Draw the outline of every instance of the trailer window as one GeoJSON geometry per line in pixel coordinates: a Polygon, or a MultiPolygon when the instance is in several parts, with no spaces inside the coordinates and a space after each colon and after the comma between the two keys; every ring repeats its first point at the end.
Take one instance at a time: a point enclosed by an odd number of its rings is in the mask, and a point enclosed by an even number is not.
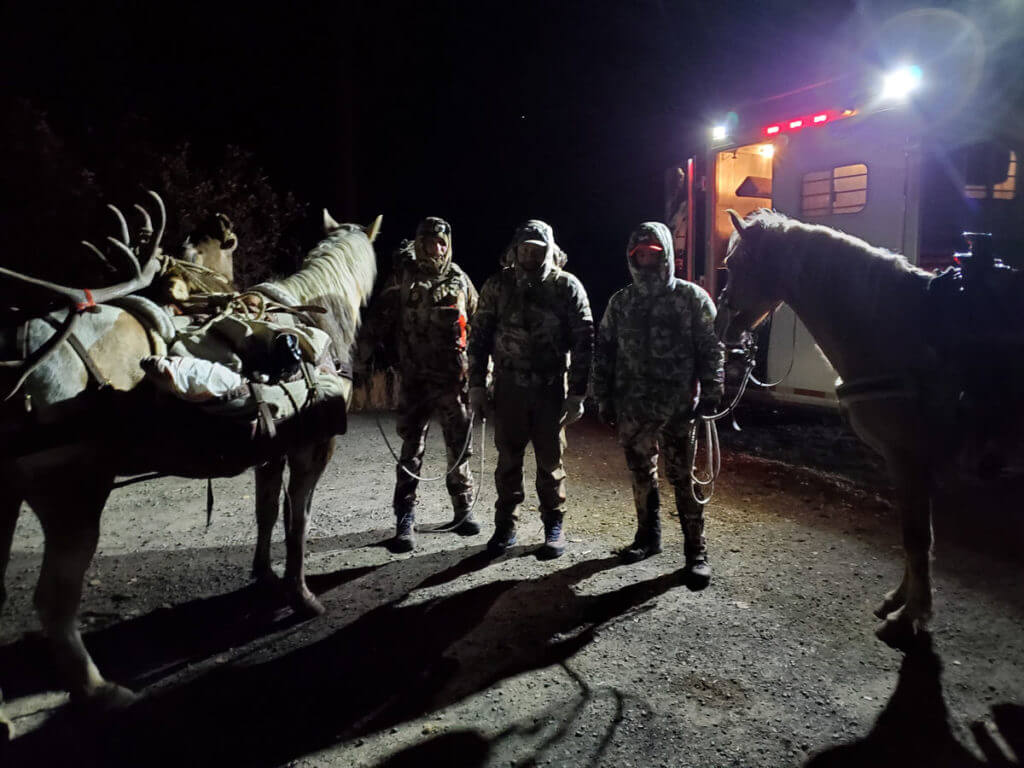
{"type": "Polygon", "coordinates": [[[964,193],[966,197],[976,199],[985,199],[989,197],[994,199],[1013,200],[1016,195],[1016,182],[1018,162],[1015,152],[1011,150],[1009,154],[1009,161],[1005,177],[1001,182],[995,183],[990,187],[982,184],[965,184],[964,193]]]}
{"type": "Polygon", "coordinates": [[[806,217],[816,217],[834,214],[848,214],[860,212],[866,206],[867,180],[867,166],[863,164],[851,164],[820,171],[815,171],[804,174],[802,178],[802,198],[801,205],[802,215],[806,217]]]}

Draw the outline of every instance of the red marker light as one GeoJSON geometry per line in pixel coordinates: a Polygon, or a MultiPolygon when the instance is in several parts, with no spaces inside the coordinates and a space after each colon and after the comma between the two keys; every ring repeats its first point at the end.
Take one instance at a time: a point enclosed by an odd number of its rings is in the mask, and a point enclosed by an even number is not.
{"type": "Polygon", "coordinates": [[[793,120],[789,122],[789,128],[794,129],[802,127],[803,123],[802,118],[797,120],[793,120]]]}
{"type": "Polygon", "coordinates": [[[824,123],[827,121],[828,117],[827,113],[815,115],[812,119],[813,123],[818,124],[824,123]]]}
{"type": "Polygon", "coordinates": [[[781,125],[773,125],[766,127],[765,132],[768,135],[774,135],[779,133],[781,129],[781,125]]]}

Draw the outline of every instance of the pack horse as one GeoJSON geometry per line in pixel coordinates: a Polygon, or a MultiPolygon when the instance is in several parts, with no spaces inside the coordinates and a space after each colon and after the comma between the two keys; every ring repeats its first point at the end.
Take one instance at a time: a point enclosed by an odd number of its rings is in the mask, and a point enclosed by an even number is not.
{"type": "MultiPolygon", "coordinates": [[[[325,214],[325,235],[293,276],[258,286],[247,294],[262,310],[278,308],[308,318],[327,348],[317,365],[304,367],[307,419],[288,419],[253,438],[255,418],[240,420],[215,415],[141,385],[147,374],[139,363],[156,355],[173,354],[181,334],[160,307],[135,294],[167,270],[169,261],[159,248],[165,220],[162,202],[152,193],[159,211],[155,228],[147,214],[140,238],[132,245],[123,215],[120,237],[110,239],[132,270],[130,278],[116,285],[97,289],[68,288],[3,270],[0,274],[59,300],[65,306],[33,313],[19,310],[17,327],[0,328],[0,357],[7,359],[0,371],[0,430],[4,447],[0,452],[0,606],[6,596],[2,586],[21,503],[26,502],[40,520],[44,535],[44,556],[34,602],[60,673],[74,700],[103,707],[122,705],[135,697],[131,691],[104,679],[84,645],[76,622],[84,575],[97,546],[100,515],[117,476],[153,472],[191,477],[230,476],[256,465],[258,537],[253,569],[257,578],[270,579],[270,538],[280,507],[285,463],[291,471],[284,493],[287,554],[285,581],[291,603],[298,612],[311,616],[324,610],[305,584],[303,565],[306,529],[314,488],[330,457],[334,435],[344,431],[344,411],[351,395],[349,352],[377,273],[373,245],[380,219],[371,227],[337,223],[325,214]],[[317,381],[336,382],[326,398],[317,381]],[[12,345],[21,347],[17,360],[9,360],[12,345]]],[[[263,389],[253,381],[234,392],[247,404],[263,389]]]]}

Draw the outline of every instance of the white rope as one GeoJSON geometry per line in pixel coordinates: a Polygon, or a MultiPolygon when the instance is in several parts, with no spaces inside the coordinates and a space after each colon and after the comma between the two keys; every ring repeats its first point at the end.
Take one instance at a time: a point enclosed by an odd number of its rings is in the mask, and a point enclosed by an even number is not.
{"type": "Polygon", "coordinates": [[[427,482],[434,482],[445,479],[461,465],[472,439],[472,431],[474,423],[474,416],[472,412],[470,414],[470,422],[467,431],[467,436],[459,456],[452,466],[444,473],[435,477],[430,478],[421,476],[414,473],[402,464],[402,460],[394,450],[383,428],[379,418],[379,414],[375,414],[375,418],[378,429],[386,444],[398,467],[410,477],[418,481],[427,482]]]}

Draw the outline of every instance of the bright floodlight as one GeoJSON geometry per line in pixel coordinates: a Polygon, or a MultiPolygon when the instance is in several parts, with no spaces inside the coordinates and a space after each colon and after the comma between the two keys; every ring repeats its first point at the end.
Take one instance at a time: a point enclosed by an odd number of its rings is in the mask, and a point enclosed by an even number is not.
{"type": "Polygon", "coordinates": [[[922,75],[921,70],[917,65],[901,67],[887,74],[883,80],[882,99],[903,99],[920,86],[922,75]]]}
{"type": "Polygon", "coordinates": [[[712,139],[718,141],[723,140],[727,137],[728,131],[726,125],[717,125],[712,128],[712,139]]]}
{"type": "Polygon", "coordinates": [[[769,143],[770,144],[763,144],[758,146],[757,151],[759,155],[766,158],[770,158],[774,157],[775,149],[774,145],[769,143]]]}

